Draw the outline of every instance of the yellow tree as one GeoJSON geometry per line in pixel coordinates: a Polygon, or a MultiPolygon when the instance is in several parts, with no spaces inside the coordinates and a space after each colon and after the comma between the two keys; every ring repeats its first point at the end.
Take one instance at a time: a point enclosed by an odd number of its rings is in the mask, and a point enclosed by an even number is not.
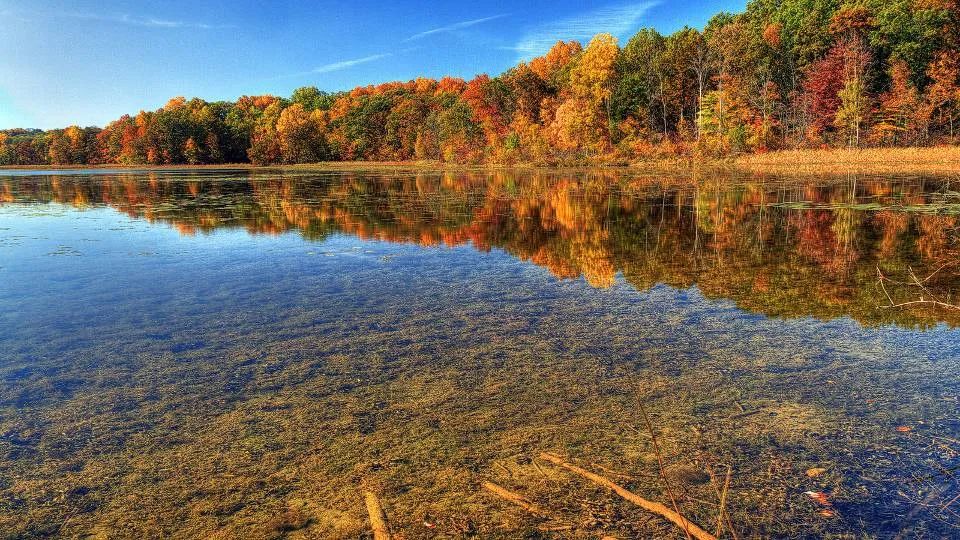
{"type": "Polygon", "coordinates": [[[301,103],[297,103],[284,109],[280,114],[276,124],[276,132],[280,148],[281,159],[286,163],[307,163],[321,161],[325,156],[325,142],[323,124],[321,120],[322,111],[308,112],[301,103]]]}
{"type": "Polygon", "coordinates": [[[862,127],[866,122],[870,107],[865,81],[859,77],[848,79],[838,96],[842,103],[835,116],[834,124],[846,138],[849,147],[859,147],[862,127]]]}
{"type": "Polygon", "coordinates": [[[13,160],[12,152],[10,150],[7,145],[7,141],[8,137],[7,134],[0,132],[0,165],[7,165],[12,164],[13,160]]]}
{"type": "Polygon", "coordinates": [[[619,51],[617,40],[611,34],[601,33],[593,38],[571,73],[570,86],[573,93],[579,97],[585,98],[597,105],[607,106],[615,79],[615,65],[619,51]]]}
{"type": "Polygon", "coordinates": [[[86,133],[78,126],[74,125],[64,129],[64,135],[66,136],[69,146],[70,158],[72,163],[82,163],[86,161],[86,133]]]}
{"type": "Polygon", "coordinates": [[[575,150],[594,151],[603,151],[609,142],[604,126],[605,117],[589,100],[579,97],[571,97],[560,105],[555,114],[553,126],[553,142],[561,150],[571,151],[575,150]]]}
{"type": "Polygon", "coordinates": [[[615,80],[615,66],[619,51],[616,39],[612,35],[603,33],[593,38],[570,73],[569,95],[557,110],[553,126],[555,137],[561,148],[570,150],[575,149],[585,150],[596,153],[602,153],[610,149],[610,99],[615,80]]]}
{"type": "Polygon", "coordinates": [[[66,164],[70,163],[69,142],[66,137],[63,130],[51,130],[48,135],[48,159],[51,164],[66,164]]]}
{"type": "Polygon", "coordinates": [[[867,85],[867,70],[871,60],[871,53],[864,39],[858,36],[853,36],[846,39],[843,50],[843,72],[844,84],[838,95],[840,105],[835,115],[834,126],[846,137],[849,147],[859,147],[862,129],[866,123],[871,110],[871,105],[867,85]]]}

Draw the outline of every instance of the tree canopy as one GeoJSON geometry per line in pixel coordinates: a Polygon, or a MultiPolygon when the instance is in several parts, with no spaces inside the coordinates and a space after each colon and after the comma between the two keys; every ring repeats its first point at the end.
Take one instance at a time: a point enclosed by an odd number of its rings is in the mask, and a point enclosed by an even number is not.
{"type": "Polygon", "coordinates": [[[624,162],[665,155],[758,152],[782,148],[956,144],[960,136],[960,5],[957,0],[752,0],[742,14],[718,14],[701,30],[686,27],[668,36],[649,28],[640,29],[622,46],[609,34],[599,34],[586,45],[560,41],[547,53],[495,77],[480,75],[469,81],[449,77],[384,83],[331,94],[312,86],[296,89],[290,97],[244,96],[231,103],[176,97],[159,109],[121,117],[102,128],[73,126],[47,131],[17,129],[0,131],[0,165],[65,164],[207,164],[227,163],[284,164],[337,160],[438,160],[463,163],[533,163],[538,164],[624,162]]]}

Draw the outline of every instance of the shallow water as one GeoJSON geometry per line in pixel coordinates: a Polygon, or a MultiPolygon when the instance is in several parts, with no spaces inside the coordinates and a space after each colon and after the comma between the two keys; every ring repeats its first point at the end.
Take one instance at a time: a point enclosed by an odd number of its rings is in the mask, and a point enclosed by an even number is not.
{"type": "Polygon", "coordinates": [[[866,177],[791,179],[750,177],[656,178],[607,172],[517,172],[475,173],[198,171],[0,172],[0,528],[6,536],[353,538],[369,533],[361,494],[368,489],[380,495],[395,531],[407,537],[684,537],[683,531],[536,457],[543,451],[558,453],[653,500],[676,503],[685,516],[714,531],[726,473],[731,471],[723,536],[817,537],[827,535],[952,537],[960,524],[960,487],[954,475],[960,464],[960,333],[958,243],[960,198],[954,178],[866,177]],[[522,494],[548,510],[540,519],[480,489],[486,479],[522,494]],[[644,412],[648,413],[666,468],[662,474],[644,412]]]}

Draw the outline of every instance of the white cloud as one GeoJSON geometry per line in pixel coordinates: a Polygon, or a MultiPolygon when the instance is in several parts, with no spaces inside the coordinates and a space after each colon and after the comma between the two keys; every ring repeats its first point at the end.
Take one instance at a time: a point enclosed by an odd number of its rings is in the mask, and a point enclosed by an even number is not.
{"type": "Polygon", "coordinates": [[[327,73],[346,69],[354,66],[371,62],[392,56],[391,52],[382,54],[377,54],[355,59],[346,60],[323,65],[312,70],[311,73],[327,73]]]}
{"type": "Polygon", "coordinates": [[[488,17],[464,21],[459,22],[418,33],[403,40],[405,42],[421,39],[433,35],[452,32],[506,17],[505,13],[488,17]]]}
{"type": "Polygon", "coordinates": [[[546,53],[558,40],[577,40],[584,44],[597,33],[608,33],[621,38],[627,33],[636,30],[640,21],[649,10],[657,5],[659,1],[647,1],[602,7],[577,15],[539,25],[527,32],[515,46],[508,48],[519,53],[521,62],[546,53]]]}

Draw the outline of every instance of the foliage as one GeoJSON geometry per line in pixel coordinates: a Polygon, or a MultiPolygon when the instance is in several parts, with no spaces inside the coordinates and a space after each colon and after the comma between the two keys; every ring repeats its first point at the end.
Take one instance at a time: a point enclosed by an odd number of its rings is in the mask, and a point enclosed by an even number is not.
{"type": "Polygon", "coordinates": [[[480,75],[469,81],[450,77],[385,83],[332,94],[311,86],[299,88],[287,99],[271,96],[244,96],[232,103],[175,98],[159,109],[120,118],[104,127],[0,131],[0,165],[60,164],[303,163],[321,160],[432,160],[499,163],[629,162],[656,155],[695,151],[711,155],[821,146],[904,146],[957,143],[960,114],[960,10],[955,0],[751,0],[742,14],[718,13],[702,31],[686,27],[666,37],[653,29],[640,29],[621,50],[613,36],[600,33],[585,48],[579,43],[558,41],[547,53],[495,77],[480,75]]]}

